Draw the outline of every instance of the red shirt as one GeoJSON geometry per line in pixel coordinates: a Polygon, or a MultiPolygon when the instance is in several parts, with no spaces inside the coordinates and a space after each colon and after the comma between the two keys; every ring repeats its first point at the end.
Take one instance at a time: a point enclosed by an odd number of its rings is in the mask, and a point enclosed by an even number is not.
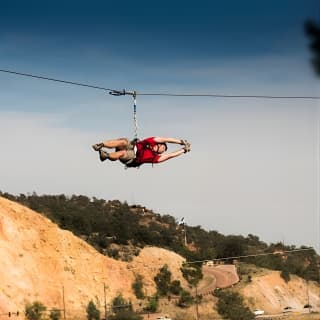
{"type": "Polygon", "coordinates": [[[143,140],[137,142],[136,145],[137,148],[136,157],[135,161],[140,164],[145,163],[157,163],[160,157],[160,155],[152,150],[152,147],[157,144],[154,137],[150,137],[143,140]]]}

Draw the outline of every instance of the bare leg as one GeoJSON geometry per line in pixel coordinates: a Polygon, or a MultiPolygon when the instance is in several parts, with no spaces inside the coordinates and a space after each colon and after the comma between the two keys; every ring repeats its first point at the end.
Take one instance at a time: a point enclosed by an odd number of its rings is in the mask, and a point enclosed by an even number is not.
{"type": "Polygon", "coordinates": [[[108,140],[104,142],[103,143],[104,147],[109,148],[117,148],[124,149],[128,146],[128,142],[129,143],[127,139],[116,139],[112,140],[108,140]]]}
{"type": "Polygon", "coordinates": [[[126,153],[126,151],[124,150],[119,150],[121,151],[111,152],[113,153],[108,153],[108,158],[110,161],[114,161],[119,160],[119,158],[123,157],[126,153]]]}
{"type": "Polygon", "coordinates": [[[129,142],[127,138],[119,138],[121,139],[108,140],[102,143],[98,143],[92,146],[94,150],[99,152],[99,156],[101,161],[105,161],[107,159],[111,160],[109,161],[114,161],[118,160],[124,156],[125,156],[127,151],[126,150],[129,144],[129,142]],[[115,149],[115,151],[110,153],[107,152],[102,149],[103,147],[111,149],[115,149]]]}

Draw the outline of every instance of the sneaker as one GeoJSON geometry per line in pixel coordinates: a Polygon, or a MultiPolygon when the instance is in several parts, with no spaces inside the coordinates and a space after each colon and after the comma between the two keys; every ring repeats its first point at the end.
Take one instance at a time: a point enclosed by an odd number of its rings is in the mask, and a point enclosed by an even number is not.
{"type": "Polygon", "coordinates": [[[108,159],[109,155],[108,153],[100,149],[101,150],[97,150],[99,151],[100,159],[102,161],[106,161],[104,160],[108,159]]]}
{"type": "Polygon", "coordinates": [[[192,151],[191,150],[191,144],[187,142],[184,147],[185,148],[183,148],[185,153],[192,151]]]}
{"type": "Polygon", "coordinates": [[[102,143],[98,143],[96,144],[95,144],[92,146],[95,151],[99,151],[103,146],[104,148],[104,144],[102,143]]]}
{"type": "Polygon", "coordinates": [[[184,139],[182,139],[181,142],[181,144],[185,146],[186,145],[188,144],[188,141],[184,139]]]}

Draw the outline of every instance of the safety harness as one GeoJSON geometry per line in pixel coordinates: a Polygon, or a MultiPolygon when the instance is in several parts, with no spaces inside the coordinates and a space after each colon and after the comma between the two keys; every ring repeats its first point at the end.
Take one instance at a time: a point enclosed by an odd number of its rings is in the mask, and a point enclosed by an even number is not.
{"type": "MultiPolygon", "coordinates": [[[[135,139],[130,142],[130,150],[134,150],[135,158],[127,160],[128,161],[120,161],[125,164],[126,168],[131,168],[135,167],[137,168],[139,167],[144,163],[139,161],[139,159],[143,159],[144,157],[144,153],[148,150],[150,150],[153,156],[152,162],[151,160],[152,166],[155,162],[155,158],[159,155],[159,153],[153,150],[153,145],[152,145],[148,143],[144,143],[140,144],[141,146],[138,151],[137,144],[139,141],[139,139],[135,139]]],[[[157,145],[167,145],[164,143],[157,143],[157,145]]]]}
{"type": "MultiPolygon", "coordinates": [[[[142,158],[143,158],[144,152],[147,150],[151,150],[153,155],[152,164],[153,166],[154,161],[158,154],[158,153],[153,150],[152,145],[151,145],[147,143],[142,144],[142,147],[140,147],[138,152],[137,143],[139,142],[138,135],[137,130],[138,132],[137,111],[137,103],[136,99],[137,93],[136,91],[127,91],[123,89],[122,91],[114,90],[108,93],[115,96],[130,95],[133,97],[133,111],[134,133],[134,137],[132,141],[130,141],[130,143],[127,149],[129,152],[129,150],[133,150],[135,155],[135,157],[131,159],[127,160],[123,160],[119,159],[125,166],[126,170],[128,168],[139,168],[143,163],[139,162],[138,160],[142,158]]],[[[162,144],[164,143],[160,143],[158,144],[162,144]]]]}

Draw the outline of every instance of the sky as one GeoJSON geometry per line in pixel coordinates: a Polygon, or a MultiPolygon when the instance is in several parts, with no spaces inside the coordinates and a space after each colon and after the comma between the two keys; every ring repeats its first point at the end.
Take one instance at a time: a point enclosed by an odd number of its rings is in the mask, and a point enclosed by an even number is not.
{"type": "MultiPolygon", "coordinates": [[[[183,216],[187,224],[229,235],[257,235],[263,242],[311,246],[320,252],[320,101],[308,99],[264,99],[144,96],[138,93],[164,93],[295,96],[320,96],[320,82],[310,64],[311,55],[303,28],[305,20],[320,21],[320,5],[316,0],[250,1],[122,1],[8,1],[0,0],[0,69],[32,74],[108,88],[138,91],[137,103],[138,137],[161,136],[190,140],[192,147],[191,152],[161,164],[126,170],[120,163],[100,162],[91,145],[105,139],[134,136],[132,96],[113,97],[105,91],[30,78],[0,72],[0,142],[1,146],[0,191],[16,194],[24,193],[82,195],[143,205],[157,213],[173,215],[179,221],[183,216]]],[[[170,152],[180,146],[169,145],[170,152]]]]}

